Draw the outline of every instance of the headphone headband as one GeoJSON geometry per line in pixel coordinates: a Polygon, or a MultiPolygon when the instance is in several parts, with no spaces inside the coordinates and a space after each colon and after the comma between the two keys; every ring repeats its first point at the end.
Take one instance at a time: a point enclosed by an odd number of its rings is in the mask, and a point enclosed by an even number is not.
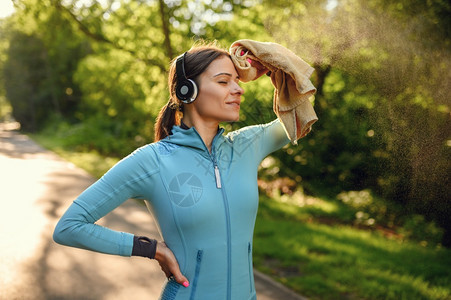
{"type": "Polygon", "coordinates": [[[177,80],[183,79],[187,79],[186,76],[184,64],[185,56],[186,58],[186,51],[185,53],[179,56],[176,61],[176,70],[177,80]]]}

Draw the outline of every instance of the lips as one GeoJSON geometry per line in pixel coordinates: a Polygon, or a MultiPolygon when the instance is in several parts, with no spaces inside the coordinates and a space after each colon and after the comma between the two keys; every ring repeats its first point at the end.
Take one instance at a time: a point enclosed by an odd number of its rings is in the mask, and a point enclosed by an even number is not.
{"type": "Polygon", "coordinates": [[[226,102],[227,105],[231,105],[237,108],[241,107],[240,106],[240,102],[242,101],[238,100],[234,100],[236,101],[232,101],[226,102]]]}

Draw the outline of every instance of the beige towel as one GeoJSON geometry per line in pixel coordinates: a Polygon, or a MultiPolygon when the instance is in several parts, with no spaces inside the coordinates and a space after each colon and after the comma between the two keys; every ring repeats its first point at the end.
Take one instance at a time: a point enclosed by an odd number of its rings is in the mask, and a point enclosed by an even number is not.
{"type": "Polygon", "coordinates": [[[231,45],[230,51],[231,56],[241,80],[244,82],[252,81],[258,78],[260,74],[256,68],[251,65],[248,59],[257,61],[271,71],[270,77],[275,89],[273,103],[273,107],[274,111],[283,124],[289,138],[293,144],[297,144],[297,140],[303,137],[311,131],[311,125],[318,120],[317,116],[309,99],[314,95],[316,89],[309,79],[314,70],[312,67],[288,49],[276,43],[262,42],[252,41],[254,40],[243,39],[235,42],[231,45]]]}

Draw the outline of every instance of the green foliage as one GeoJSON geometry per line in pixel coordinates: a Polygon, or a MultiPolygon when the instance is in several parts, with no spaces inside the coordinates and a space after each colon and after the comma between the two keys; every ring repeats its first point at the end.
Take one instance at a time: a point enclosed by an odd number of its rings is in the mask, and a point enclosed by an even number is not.
{"type": "Polygon", "coordinates": [[[312,133],[306,138],[300,141],[298,146],[291,145],[283,149],[283,152],[276,154],[277,158],[284,166],[281,170],[281,175],[286,175],[294,178],[294,173],[301,177],[303,181],[310,185],[310,190],[316,186],[326,187],[330,195],[335,195],[343,190],[362,189],[371,184],[374,160],[371,155],[371,149],[374,148],[373,139],[375,130],[371,126],[369,122],[369,115],[373,107],[373,97],[368,89],[364,86],[360,86],[357,80],[334,70],[329,74],[324,85],[324,95],[317,97],[322,97],[324,109],[319,121],[315,124],[312,133]]]}
{"type": "Polygon", "coordinates": [[[373,196],[370,191],[366,190],[356,191],[343,192],[337,195],[337,198],[353,210],[355,217],[354,224],[362,224],[368,226],[372,226],[377,224],[387,226],[385,225],[393,226],[396,215],[394,210],[389,211],[387,204],[383,200],[373,196]]]}
{"type": "Polygon", "coordinates": [[[7,98],[2,95],[0,95],[0,121],[2,121],[9,117],[10,116],[12,109],[9,102],[5,99],[7,98]]]}
{"type": "Polygon", "coordinates": [[[6,93],[4,89],[4,80],[5,82],[4,73],[4,63],[7,59],[7,50],[9,46],[9,40],[8,40],[5,28],[7,28],[7,22],[0,20],[0,121],[10,116],[12,110],[9,102],[6,97],[6,93]]]}
{"type": "Polygon", "coordinates": [[[437,226],[435,221],[427,221],[423,215],[414,214],[414,215],[405,216],[405,220],[402,221],[403,225],[398,231],[401,234],[408,239],[420,241],[422,245],[435,244],[442,242],[443,229],[437,226]]]}
{"type": "MultiPolygon", "coordinates": [[[[412,22],[414,19],[415,26],[414,30],[421,36],[428,36],[428,39],[432,39],[437,43],[434,43],[434,47],[449,46],[451,42],[451,5],[449,1],[443,0],[430,0],[426,1],[416,0],[403,0],[393,1],[385,0],[369,1],[369,5],[374,7],[382,11],[388,12],[405,22],[412,22]]],[[[432,46],[430,43],[428,46],[432,46]]]]}
{"type": "Polygon", "coordinates": [[[8,39],[9,44],[6,50],[6,57],[3,68],[4,84],[6,95],[12,107],[12,115],[22,124],[22,129],[33,131],[43,128],[49,116],[55,114],[71,118],[73,113],[77,106],[80,95],[78,87],[73,84],[72,77],[78,61],[89,49],[89,45],[82,43],[69,24],[54,10],[39,10],[35,0],[25,0],[17,3],[21,9],[15,15],[11,17],[2,29],[2,33],[8,39]],[[58,30],[41,31],[38,29],[48,27],[58,28],[58,30]]]}
{"type": "Polygon", "coordinates": [[[13,115],[16,120],[20,122],[23,129],[28,130],[34,130],[38,129],[40,124],[46,117],[47,112],[52,108],[51,96],[49,92],[45,87],[45,77],[46,65],[45,61],[46,53],[42,41],[35,37],[26,35],[19,32],[15,32],[11,34],[10,45],[8,51],[9,60],[4,64],[4,80],[6,95],[10,102],[13,110],[13,115]]]}
{"type": "Polygon", "coordinates": [[[59,123],[58,127],[49,126],[45,129],[52,130],[52,134],[61,139],[61,145],[67,149],[70,149],[77,152],[85,152],[96,151],[102,154],[107,154],[115,156],[125,156],[138,146],[136,144],[128,145],[128,140],[122,136],[121,137],[122,131],[121,124],[113,120],[109,122],[105,121],[105,119],[94,118],[90,118],[81,123],[75,124],[71,124],[64,122],[59,123]]]}
{"type": "Polygon", "coordinates": [[[383,227],[393,231],[400,235],[407,240],[417,241],[425,245],[431,244],[436,245],[441,243],[443,236],[443,229],[437,226],[436,222],[426,220],[423,215],[415,214],[406,214],[402,211],[402,207],[392,202],[388,202],[374,195],[369,190],[355,191],[341,192],[336,198],[343,202],[353,213],[354,217],[353,224],[358,225],[362,225],[374,228],[379,227],[383,227]]]}
{"type": "Polygon", "coordinates": [[[97,55],[90,55],[81,62],[74,77],[84,95],[78,111],[75,116],[83,122],[80,126],[94,132],[92,134],[83,133],[93,137],[93,141],[103,141],[104,145],[98,149],[101,153],[122,156],[128,154],[133,148],[152,138],[152,122],[148,119],[155,118],[157,111],[156,107],[160,107],[164,101],[163,85],[159,77],[159,69],[146,67],[141,61],[136,61],[128,53],[113,50],[97,55]],[[117,146],[106,147],[108,140],[101,136],[109,134],[117,146]]]}
{"type": "Polygon", "coordinates": [[[359,190],[369,187],[386,199],[405,206],[405,214],[416,213],[425,215],[428,221],[435,219],[441,227],[446,228],[444,242],[451,245],[451,225],[448,217],[450,213],[449,192],[450,149],[447,143],[450,131],[449,105],[450,85],[444,83],[450,80],[451,59],[447,29],[438,28],[440,24],[448,24],[449,18],[444,17],[450,10],[450,6],[442,1],[423,2],[417,6],[409,2],[343,0],[338,2],[335,8],[327,9],[327,1],[304,1],[287,9],[285,1],[267,2],[274,9],[266,11],[266,28],[277,41],[286,45],[315,66],[316,72],[314,78],[318,91],[315,101],[315,108],[320,118],[309,137],[297,148],[287,147],[284,154],[276,157],[285,166],[280,169],[288,176],[298,175],[302,177],[306,190],[326,192],[331,196],[345,190],[359,190]],[[296,33],[302,27],[302,36],[296,33]]]}

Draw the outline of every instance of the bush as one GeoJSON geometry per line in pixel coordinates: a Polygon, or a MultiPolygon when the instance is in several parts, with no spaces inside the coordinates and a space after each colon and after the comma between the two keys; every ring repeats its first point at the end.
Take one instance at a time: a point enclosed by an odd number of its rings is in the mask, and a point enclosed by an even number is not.
{"type": "Polygon", "coordinates": [[[55,119],[49,122],[49,124],[41,134],[54,136],[61,141],[61,145],[66,149],[79,152],[87,152],[94,151],[107,156],[122,157],[128,154],[141,145],[142,141],[137,137],[124,131],[121,124],[112,120],[108,122],[107,119],[89,118],[82,123],[72,124],[66,121],[55,119]]]}
{"type": "Polygon", "coordinates": [[[404,219],[403,225],[397,231],[402,234],[405,238],[421,242],[422,245],[432,244],[434,245],[438,244],[442,241],[443,233],[443,229],[437,226],[435,222],[432,221],[428,222],[423,215],[413,214],[415,215],[407,216],[404,219]]]}

